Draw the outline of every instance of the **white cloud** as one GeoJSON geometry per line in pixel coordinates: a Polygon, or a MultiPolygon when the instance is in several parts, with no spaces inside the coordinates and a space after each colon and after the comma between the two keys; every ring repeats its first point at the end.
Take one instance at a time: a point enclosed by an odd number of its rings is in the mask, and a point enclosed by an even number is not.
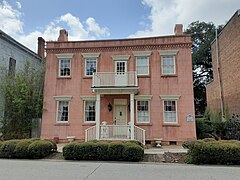
{"type": "Polygon", "coordinates": [[[96,22],[94,18],[90,17],[86,20],[86,24],[88,25],[88,30],[89,32],[93,32],[97,37],[106,36],[104,37],[110,36],[110,33],[108,28],[106,27],[101,28],[97,22],[96,22]]]}
{"type": "Polygon", "coordinates": [[[15,36],[18,34],[24,33],[23,32],[23,27],[24,23],[21,20],[23,14],[19,11],[14,9],[4,0],[5,1],[0,2],[0,29],[1,29],[6,32],[10,34],[11,35],[15,36]]]}
{"type": "Polygon", "coordinates": [[[174,25],[178,23],[183,24],[185,29],[186,29],[188,25],[192,22],[199,20],[199,21],[212,22],[216,25],[224,24],[235,12],[240,6],[240,0],[210,0],[212,1],[206,0],[142,0],[142,4],[151,8],[151,12],[149,16],[150,24],[146,25],[146,29],[138,31],[134,34],[129,37],[141,36],[162,35],[173,34],[174,25]]]}
{"type": "MultiPolygon", "coordinates": [[[[70,40],[94,39],[103,37],[107,37],[110,35],[109,31],[107,27],[100,27],[98,23],[91,17],[82,23],[79,18],[74,16],[70,13],[65,14],[54,20],[44,27],[44,30],[41,31],[37,30],[28,34],[24,34],[23,29],[23,23],[22,19],[23,14],[19,10],[13,9],[9,3],[4,0],[2,3],[0,1],[0,29],[1,29],[21,43],[29,48],[34,51],[37,51],[37,37],[43,37],[46,41],[53,40],[57,40],[59,34],[59,30],[65,28],[68,32],[69,41],[70,40]]],[[[16,1],[18,8],[21,8],[21,4],[16,1]]]]}
{"type": "Polygon", "coordinates": [[[16,1],[16,4],[19,9],[21,9],[22,6],[20,2],[16,1]]]}

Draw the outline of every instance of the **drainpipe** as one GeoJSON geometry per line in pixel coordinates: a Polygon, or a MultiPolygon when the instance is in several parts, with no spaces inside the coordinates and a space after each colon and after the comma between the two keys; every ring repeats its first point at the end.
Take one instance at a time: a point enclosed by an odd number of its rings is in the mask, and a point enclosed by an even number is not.
{"type": "Polygon", "coordinates": [[[216,36],[216,54],[217,66],[218,78],[219,82],[220,98],[220,106],[221,110],[222,120],[223,121],[225,120],[224,115],[224,108],[223,93],[222,81],[221,74],[221,69],[219,59],[219,48],[218,41],[218,37],[217,28],[215,32],[216,36]]]}

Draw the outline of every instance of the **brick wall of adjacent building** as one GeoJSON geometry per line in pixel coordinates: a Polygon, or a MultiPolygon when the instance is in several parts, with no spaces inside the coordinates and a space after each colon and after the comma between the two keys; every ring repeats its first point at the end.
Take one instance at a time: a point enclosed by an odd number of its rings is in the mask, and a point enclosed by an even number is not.
{"type": "MultiPolygon", "coordinates": [[[[240,10],[238,10],[232,17],[219,35],[218,41],[219,43],[219,54],[220,70],[220,74],[222,89],[224,109],[227,109],[231,113],[240,114],[240,90],[239,86],[240,80],[240,10]]],[[[213,72],[214,78],[213,82],[207,85],[207,101],[208,107],[211,111],[216,112],[220,111],[220,89],[218,76],[216,54],[216,41],[212,45],[213,72]]]]}

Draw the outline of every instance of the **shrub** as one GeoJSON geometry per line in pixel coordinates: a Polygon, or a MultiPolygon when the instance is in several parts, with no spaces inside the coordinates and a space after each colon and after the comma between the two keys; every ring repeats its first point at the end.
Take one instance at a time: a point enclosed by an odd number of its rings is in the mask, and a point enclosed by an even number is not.
{"type": "Polygon", "coordinates": [[[100,141],[99,142],[93,141],[95,142],[77,143],[71,143],[64,146],[63,151],[63,155],[65,159],[78,160],[119,160],[134,161],[138,161],[142,159],[144,154],[144,152],[143,148],[135,143],[129,142],[130,143],[118,142],[114,142],[108,143],[110,142],[100,141]]]}
{"type": "Polygon", "coordinates": [[[33,141],[29,139],[25,139],[27,140],[22,140],[17,143],[15,149],[14,148],[14,153],[15,157],[20,158],[30,158],[29,155],[28,146],[29,148],[29,146],[33,141]]]}
{"type": "Polygon", "coordinates": [[[235,164],[239,165],[240,163],[240,146],[235,142],[237,141],[228,141],[224,140],[226,141],[211,141],[207,142],[201,141],[197,141],[189,150],[187,154],[187,159],[188,163],[199,164],[235,164]]]}
{"type": "Polygon", "coordinates": [[[141,161],[143,158],[144,154],[144,150],[141,146],[133,144],[127,143],[126,142],[123,152],[123,156],[125,161],[141,161]]]}
{"type": "Polygon", "coordinates": [[[10,140],[3,142],[0,148],[0,157],[3,158],[14,158],[15,156],[14,151],[17,144],[20,140],[10,140]]]}
{"type": "Polygon", "coordinates": [[[40,141],[35,141],[30,144],[28,148],[29,154],[30,154],[30,158],[37,159],[39,159],[45,157],[51,153],[52,147],[52,143],[48,141],[44,140],[38,140],[40,141]]]}

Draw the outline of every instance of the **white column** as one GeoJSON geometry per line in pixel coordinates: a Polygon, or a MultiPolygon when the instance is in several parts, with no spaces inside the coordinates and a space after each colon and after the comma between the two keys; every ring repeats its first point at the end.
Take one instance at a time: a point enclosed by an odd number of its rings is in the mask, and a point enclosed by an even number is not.
{"type": "Polygon", "coordinates": [[[97,94],[96,97],[96,139],[99,140],[100,125],[100,94],[97,94]]]}
{"type": "Polygon", "coordinates": [[[134,93],[131,93],[130,96],[130,121],[131,123],[130,122],[131,126],[131,140],[134,140],[134,93]]]}

